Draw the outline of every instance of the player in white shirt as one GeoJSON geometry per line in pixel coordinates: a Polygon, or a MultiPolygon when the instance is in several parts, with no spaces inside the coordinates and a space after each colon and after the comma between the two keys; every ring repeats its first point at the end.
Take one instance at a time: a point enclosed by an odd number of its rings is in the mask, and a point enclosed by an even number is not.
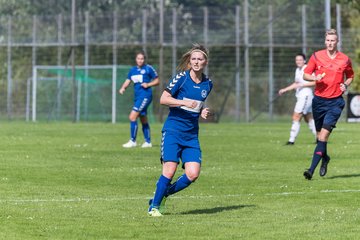
{"type": "Polygon", "coordinates": [[[304,70],[306,66],[306,58],[304,54],[300,53],[295,56],[295,62],[297,67],[295,72],[295,76],[294,83],[286,87],[279,90],[279,95],[292,90],[297,90],[295,95],[297,99],[293,114],[291,119],[293,120],[290,133],[290,137],[286,145],[293,145],[298,134],[300,130],[300,121],[304,115],[304,119],[308,124],[309,128],[314,135],[316,140],[316,133],[315,126],[312,114],[312,107],[313,91],[312,87],[315,86],[314,82],[305,81],[303,78],[304,70]]]}

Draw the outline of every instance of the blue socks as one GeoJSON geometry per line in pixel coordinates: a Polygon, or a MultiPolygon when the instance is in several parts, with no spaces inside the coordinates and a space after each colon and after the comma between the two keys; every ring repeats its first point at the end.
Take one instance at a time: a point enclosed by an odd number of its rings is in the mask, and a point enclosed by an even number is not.
{"type": "Polygon", "coordinates": [[[172,184],[170,184],[171,180],[162,175],[160,177],[156,185],[156,189],[154,197],[152,203],[152,207],[158,208],[160,205],[163,198],[176,193],[184,189],[190,185],[192,183],[185,174],[182,174],[177,180],[177,181],[172,184]]]}
{"type": "Polygon", "coordinates": [[[150,128],[148,123],[146,123],[142,125],[142,129],[144,136],[144,138],[147,143],[151,143],[150,132],[150,128]]]}
{"type": "MultiPolygon", "coordinates": [[[[130,121],[130,134],[131,140],[135,142],[136,140],[138,128],[138,124],[137,121],[130,121]]],[[[150,130],[149,124],[147,123],[142,125],[142,129],[144,136],[144,138],[147,143],[151,143],[150,130]]]]}
{"type": "Polygon", "coordinates": [[[136,140],[137,133],[138,127],[137,121],[130,121],[130,134],[131,140],[135,142],[136,140]]]}
{"type": "Polygon", "coordinates": [[[171,181],[172,180],[165,177],[166,176],[161,175],[156,185],[156,189],[152,204],[153,207],[158,208],[160,205],[163,198],[164,197],[169,186],[171,181]]]}
{"type": "Polygon", "coordinates": [[[187,174],[182,174],[177,180],[177,181],[170,185],[168,189],[167,190],[165,197],[169,197],[168,196],[176,193],[184,189],[189,186],[192,182],[190,181],[186,175],[187,174]]]}
{"type": "Polygon", "coordinates": [[[326,156],[327,152],[327,142],[319,141],[318,139],[317,144],[317,145],[314,151],[312,162],[312,163],[309,170],[310,170],[313,174],[322,157],[326,156]]]}

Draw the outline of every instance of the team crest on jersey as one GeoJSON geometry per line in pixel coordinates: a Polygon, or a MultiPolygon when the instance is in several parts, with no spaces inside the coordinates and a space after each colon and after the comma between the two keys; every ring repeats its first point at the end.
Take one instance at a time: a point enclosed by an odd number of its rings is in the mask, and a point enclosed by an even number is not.
{"type": "Polygon", "coordinates": [[[204,99],[205,98],[207,97],[207,91],[206,90],[202,90],[201,95],[204,99]]]}
{"type": "Polygon", "coordinates": [[[144,70],[143,68],[140,72],[141,74],[145,74],[146,72],[145,68],[144,70]]]}

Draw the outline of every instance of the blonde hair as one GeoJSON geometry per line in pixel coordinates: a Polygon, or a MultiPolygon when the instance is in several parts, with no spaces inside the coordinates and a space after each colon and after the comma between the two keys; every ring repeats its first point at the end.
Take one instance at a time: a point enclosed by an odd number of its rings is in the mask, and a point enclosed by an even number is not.
{"type": "Polygon", "coordinates": [[[328,29],[327,31],[326,29],[325,36],[325,37],[329,35],[336,35],[338,39],[338,35],[336,30],[334,29],[328,29]]]}
{"type": "Polygon", "coordinates": [[[192,53],[194,52],[198,52],[202,53],[206,60],[208,60],[208,50],[202,45],[195,43],[197,44],[193,44],[193,47],[184,54],[181,57],[179,65],[177,67],[177,71],[184,71],[190,69],[190,58],[192,53]]]}

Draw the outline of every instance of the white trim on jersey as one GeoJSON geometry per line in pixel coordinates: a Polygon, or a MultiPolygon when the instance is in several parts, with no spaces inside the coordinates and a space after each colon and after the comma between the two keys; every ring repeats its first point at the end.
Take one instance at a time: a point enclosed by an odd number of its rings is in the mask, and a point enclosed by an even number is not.
{"type": "Polygon", "coordinates": [[[169,84],[167,88],[170,90],[172,90],[173,86],[174,87],[181,77],[185,76],[185,72],[180,72],[182,73],[178,73],[172,80],[169,84]]]}
{"type": "Polygon", "coordinates": [[[144,98],[139,108],[139,111],[142,111],[146,105],[148,101],[148,98],[144,98]]]}
{"type": "Polygon", "coordinates": [[[133,83],[142,83],[143,81],[143,75],[141,74],[137,75],[132,75],[131,78],[132,82],[133,80],[133,83]]]}
{"type": "Polygon", "coordinates": [[[189,108],[185,106],[181,106],[180,108],[191,112],[200,113],[201,110],[204,105],[204,102],[202,101],[195,100],[187,98],[184,97],[183,100],[186,100],[195,101],[197,104],[195,108],[189,108]]]}

